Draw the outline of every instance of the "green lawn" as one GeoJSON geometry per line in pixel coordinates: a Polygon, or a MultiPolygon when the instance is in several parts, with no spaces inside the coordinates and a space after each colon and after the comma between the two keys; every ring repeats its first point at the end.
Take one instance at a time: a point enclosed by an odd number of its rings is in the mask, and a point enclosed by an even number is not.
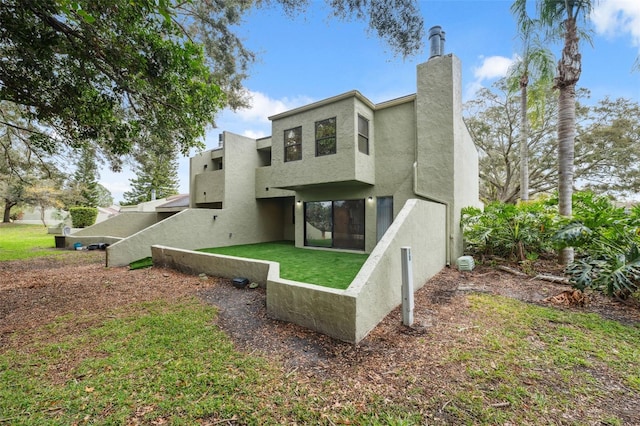
{"type": "Polygon", "coordinates": [[[46,227],[39,225],[7,224],[3,222],[0,226],[0,261],[16,260],[57,254],[50,249],[55,247],[55,239],[53,235],[49,234],[46,227]]]}
{"type": "MultiPolygon", "coordinates": [[[[22,425],[43,424],[160,424],[183,425],[208,424],[360,424],[383,425],[455,424],[493,425],[500,424],[625,424],[609,405],[611,397],[619,399],[622,407],[630,407],[640,389],[640,329],[591,315],[568,313],[490,295],[470,295],[468,313],[473,319],[472,326],[457,329],[457,338],[448,341],[436,360],[428,358],[431,346],[440,344],[438,334],[410,337],[417,351],[423,351],[439,375],[457,374],[444,388],[434,388],[424,370],[414,370],[415,359],[394,356],[393,351],[377,353],[381,370],[373,368],[368,376],[353,367],[353,378],[336,376],[315,380],[253,354],[238,352],[228,337],[213,324],[217,310],[196,300],[155,301],[112,310],[98,318],[87,312],[61,316],[43,327],[11,333],[0,350],[0,424],[22,425]],[[590,406],[603,410],[594,416],[579,414],[568,422],[562,413],[573,412],[574,416],[590,406]],[[388,387],[367,383],[380,374],[389,374],[388,387]],[[617,394],[606,392],[612,382],[617,394]]],[[[455,317],[446,327],[458,327],[455,317]]]]}
{"type": "MultiPolygon", "coordinates": [[[[468,294],[465,320],[455,316],[437,325],[454,338],[444,341],[437,332],[415,336],[407,335],[409,355],[397,357],[397,350],[374,340],[370,342],[379,367],[359,372],[357,362],[349,367],[353,374],[330,375],[316,379],[307,371],[287,370],[280,363],[262,358],[251,352],[238,352],[229,337],[213,324],[217,314],[213,307],[195,299],[165,300],[137,304],[100,313],[78,312],[61,316],[43,326],[7,333],[0,350],[0,425],[159,424],[183,425],[206,424],[369,424],[373,425],[464,424],[485,425],[508,424],[637,424],[637,403],[640,392],[640,327],[607,320],[595,314],[572,313],[487,294],[468,294]],[[435,373],[446,386],[435,387],[429,377],[435,373]],[[385,376],[384,385],[375,384],[385,376]],[[418,357],[423,368],[416,367],[418,357]]],[[[16,253],[37,251],[45,232],[37,226],[0,226],[0,246],[3,252],[12,244],[16,253]]],[[[273,243],[272,254],[282,253],[287,245],[273,243]]],[[[323,257],[324,251],[302,250],[323,257]]]]}
{"type": "Polygon", "coordinates": [[[296,248],[292,242],[275,242],[204,249],[199,251],[263,260],[275,261],[280,263],[280,274],[282,278],[339,289],[346,289],[355,277],[369,255],[364,254],[296,248]]]}

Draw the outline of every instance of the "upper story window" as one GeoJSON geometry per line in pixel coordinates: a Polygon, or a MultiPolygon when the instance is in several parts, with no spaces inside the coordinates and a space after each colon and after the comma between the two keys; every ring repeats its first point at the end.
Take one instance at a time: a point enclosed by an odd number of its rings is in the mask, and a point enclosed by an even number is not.
{"type": "Polygon", "coordinates": [[[365,154],[369,155],[369,120],[359,115],[358,116],[358,147],[359,151],[365,154]]]}
{"type": "Polygon", "coordinates": [[[316,152],[316,156],[322,156],[336,153],[336,117],[316,122],[315,125],[316,152]]]}
{"type": "Polygon", "coordinates": [[[300,126],[295,128],[286,130],[284,132],[284,144],[285,156],[284,161],[286,162],[298,160],[302,159],[302,127],[300,126]]]}

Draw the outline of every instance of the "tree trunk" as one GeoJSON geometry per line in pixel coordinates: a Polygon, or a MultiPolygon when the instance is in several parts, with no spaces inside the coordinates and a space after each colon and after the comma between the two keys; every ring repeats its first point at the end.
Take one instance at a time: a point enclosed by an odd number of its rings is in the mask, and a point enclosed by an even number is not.
{"type": "Polygon", "coordinates": [[[521,78],[520,82],[521,92],[521,120],[520,155],[520,199],[526,202],[529,198],[529,181],[528,158],[528,148],[527,144],[528,140],[528,128],[527,105],[527,97],[528,75],[525,73],[521,78]]]}
{"type": "Polygon", "coordinates": [[[40,208],[40,218],[42,222],[44,227],[46,227],[47,226],[45,218],[45,208],[46,207],[42,206],[40,208]]]}
{"type": "MultiPolygon", "coordinates": [[[[572,211],[573,178],[574,156],[575,124],[575,86],[568,86],[560,90],[559,101],[558,144],[558,170],[559,174],[558,179],[559,215],[567,217],[572,217],[572,211]]],[[[573,262],[573,248],[569,247],[561,250],[559,257],[559,263],[565,265],[569,264],[573,262]]]]}
{"type": "MultiPolygon", "coordinates": [[[[575,87],[581,72],[581,56],[579,50],[578,37],[575,19],[570,18],[565,21],[565,43],[562,53],[562,57],[558,65],[558,75],[555,80],[555,87],[559,89],[558,120],[558,167],[559,175],[558,180],[559,214],[566,217],[572,217],[573,174],[574,170],[574,149],[576,128],[575,117],[575,87]]],[[[562,249],[559,255],[559,262],[566,265],[573,262],[573,248],[562,249]]]]}
{"type": "Polygon", "coordinates": [[[3,223],[9,223],[10,221],[10,214],[11,208],[15,206],[17,204],[8,202],[5,199],[5,204],[3,218],[3,223]]]}

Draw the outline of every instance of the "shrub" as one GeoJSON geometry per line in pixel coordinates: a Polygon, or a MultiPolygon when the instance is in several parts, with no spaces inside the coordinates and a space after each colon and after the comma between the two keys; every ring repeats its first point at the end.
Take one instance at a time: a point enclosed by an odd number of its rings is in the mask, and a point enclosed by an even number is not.
{"type": "Polygon", "coordinates": [[[484,211],[474,207],[467,207],[462,210],[462,226],[467,250],[475,254],[494,255],[524,261],[530,256],[535,256],[548,251],[552,249],[550,238],[553,234],[557,224],[557,208],[547,201],[536,201],[534,202],[524,202],[517,205],[496,202],[486,205],[484,211]]]}
{"type": "Polygon", "coordinates": [[[486,206],[484,212],[474,207],[464,208],[462,212],[462,225],[467,250],[474,254],[496,255],[522,261],[555,248],[574,247],[576,251],[576,260],[565,269],[574,287],[581,289],[591,288],[609,295],[623,298],[640,296],[640,204],[629,211],[616,206],[606,197],[587,192],[575,192],[573,198],[573,217],[568,219],[560,217],[557,213],[557,199],[511,205],[500,203],[493,203],[486,206]]]}
{"type": "Polygon", "coordinates": [[[76,228],[82,228],[90,226],[94,224],[97,218],[98,213],[98,209],[93,207],[72,207],[68,210],[71,216],[72,226],[76,228]]]}
{"type": "Polygon", "coordinates": [[[586,193],[578,193],[574,199],[574,217],[570,220],[566,221],[554,236],[553,241],[558,248],[571,247],[576,248],[576,259],[566,270],[574,286],[581,289],[590,288],[601,291],[606,294],[625,298],[640,290],[640,238],[638,234],[640,229],[640,209],[638,205],[628,213],[624,208],[616,207],[610,200],[603,196],[586,193]]]}

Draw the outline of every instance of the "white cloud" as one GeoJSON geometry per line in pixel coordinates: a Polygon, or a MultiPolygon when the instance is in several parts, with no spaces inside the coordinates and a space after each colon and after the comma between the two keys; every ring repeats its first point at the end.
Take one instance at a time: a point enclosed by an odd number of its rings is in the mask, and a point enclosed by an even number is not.
{"type": "Polygon", "coordinates": [[[506,76],[509,68],[514,62],[516,58],[509,58],[501,56],[492,56],[488,57],[481,57],[482,61],[481,66],[474,68],[474,76],[478,82],[489,80],[506,76]]]}
{"type": "Polygon", "coordinates": [[[640,1],[636,0],[604,0],[595,5],[591,18],[597,33],[612,37],[620,36],[626,34],[630,34],[633,45],[640,47],[640,1]]]}
{"type": "Polygon", "coordinates": [[[279,99],[273,99],[266,95],[260,92],[255,92],[251,91],[250,94],[251,99],[250,103],[251,105],[248,109],[240,110],[236,113],[241,120],[247,122],[268,122],[268,117],[311,102],[310,98],[303,96],[292,98],[287,97],[279,99]]]}
{"type": "Polygon", "coordinates": [[[243,132],[243,136],[245,136],[253,139],[257,139],[262,138],[267,136],[267,133],[263,131],[247,130],[243,132]]]}
{"type": "Polygon", "coordinates": [[[487,85],[484,83],[506,76],[510,67],[517,59],[517,55],[514,55],[511,59],[503,56],[498,56],[480,57],[480,65],[473,68],[473,72],[474,80],[466,84],[465,91],[463,95],[463,100],[466,101],[475,97],[477,91],[487,85]]]}

